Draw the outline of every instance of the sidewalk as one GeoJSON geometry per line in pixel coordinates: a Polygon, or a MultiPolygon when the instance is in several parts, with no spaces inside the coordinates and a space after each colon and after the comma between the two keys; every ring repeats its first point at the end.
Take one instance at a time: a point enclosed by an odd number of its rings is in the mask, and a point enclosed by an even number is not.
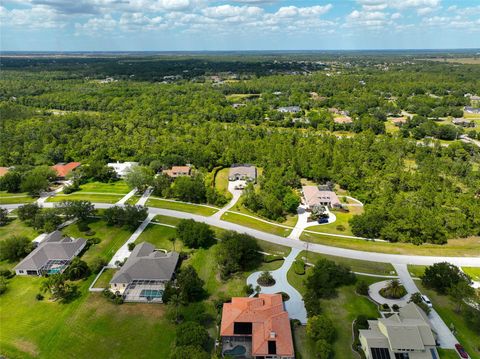
{"type": "Polygon", "coordinates": [[[130,198],[134,196],[137,191],[136,187],[135,189],[132,190],[116,203],[118,205],[124,205],[130,198]]]}

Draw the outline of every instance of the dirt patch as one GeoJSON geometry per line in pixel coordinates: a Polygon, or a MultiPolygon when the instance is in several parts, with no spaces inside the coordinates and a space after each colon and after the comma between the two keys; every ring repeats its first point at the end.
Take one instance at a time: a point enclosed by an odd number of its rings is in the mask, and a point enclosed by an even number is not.
{"type": "Polygon", "coordinates": [[[33,357],[37,357],[39,355],[37,345],[29,341],[22,339],[16,339],[14,343],[13,343],[16,348],[20,351],[27,353],[33,357]]]}

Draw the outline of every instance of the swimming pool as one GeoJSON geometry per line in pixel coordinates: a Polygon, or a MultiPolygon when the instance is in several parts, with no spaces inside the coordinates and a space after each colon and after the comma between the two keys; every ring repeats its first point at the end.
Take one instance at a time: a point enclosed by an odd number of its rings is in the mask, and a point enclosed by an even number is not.
{"type": "Polygon", "coordinates": [[[240,356],[245,354],[246,353],[246,349],[244,346],[240,345],[236,345],[233,349],[225,350],[224,353],[226,355],[240,356]]]}
{"type": "Polygon", "coordinates": [[[163,295],[163,290],[146,289],[142,289],[144,290],[141,290],[140,297],[143,298],[147,298],[147,300],[150,300],[154,298],[161,298],[163,295]]]}

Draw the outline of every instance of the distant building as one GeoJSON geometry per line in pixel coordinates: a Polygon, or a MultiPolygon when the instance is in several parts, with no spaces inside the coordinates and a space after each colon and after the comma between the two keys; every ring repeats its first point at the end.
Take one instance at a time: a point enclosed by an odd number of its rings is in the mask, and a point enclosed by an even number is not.
{"type": "Polygon", "coordinates": [[[175,178],[183,176],[190,176],[191,174],[191,166],[187,165],[188,166],[174,166],[170,169],[164,170],[163,173],[173,178],[175,178]]]}
{"type": "Polygon", "coordinates": [[[87,242],[84,238],[75,239],[68,237],[64,237],[60,231],[55,231],[45,237],[41,243],[14,268],[17,275],[33,275],[38,276],[48,274],[62,273],[68,266],[72,259],[80,253],[84,248],[87,242]]]}
{"type": "Polygon", "coordinates": [[[316,186],[303,186],[302,189],[304,199],[307,206],[310,211],[317,206],[324,206],[332,208],[341,207],[341,204],[335,192],[331,191],[327,191],[321,190],[316,186]]]}
{"type": "Polygon", "coordinates": [[[339,124],[352,124],[353,122],[352,118],[348,116],[341,116],[343,117],[338,117],[334,118],[334,123],[339,124]]]}
{"type": "Polygon", "coordinates": [[[112,163],[108,163],[107,166],[113,168],[117,175],[118,176],[122,178],[126,176],[128,172],[130,172],[132,168],[138,165],[138,162],[117,162],[119,161],[112,163]]]}
{"type": "Polygon", "coordinates": [[[477,108],[469,106],[465,106],[464,109],[465,112],[467,113],[476,114],[480,114],[480,108],[477,108]]]}
{"type": "Polygon", "coordinates": [[[280,107],[276,110],[279,112],[284,113],[297,113],[301,111],[301,108],[298,106],[287,106],[285,107],[280,107]]]}
{"type": "Polygon", "coordinates": [[[81,162],[70,162],[68,163],[59,163],[51,167],[52,169],[56,171],[57,175],[57,179],[65,179],[67,176],[69,174],[80,166],[81,166],[81,162]]]}
{"type": "Polygon", "coordinates": [[[406,123],[408,121],[403,117],[394,117],[396,118],[392,118],[391,121],[394,125],[399,126],[400,126],[406,123]]]}
{"type": "Polygon", "coordinates": [[[232,165],[232,166],[229,170],[229,181],[244,180],[250,182],[255,182],[257,177],[257,170],[255,166],[253,165],[248,164],[244,164],[242,165],[232,165]]]}
{"type": "Polygon", "coordinates": [[[413,303],[410,303],[400,309],[398,313],[393,313],[389,318],[381,318],[377,320],[369,320],[369,330],[359,330],[359,339],[363,350],[367,359],[399,358],[400,359],[435,359],[439,357],[436,347],[436,342],[431,329],[428,319],[423,311],[413,303]]]}
{"type": "Polygon", "coordinates": [[[464,118],[456,118],[452,120],[452,124],[464,127],[473,127],[475,126],[474,122],[471,121],[464,118]]]}
{"type": "Polygon", "coordinates": [[[292,336],[288,314],[285,310],[281,294],[259,294],[258,298],[250,297],[246,298],[238,297],[233,297],[230,303],[225,303],[223,306],[220,334],[222,338],[222,356],[240,356],[246,358],[292,359],[295,357],[292,336]]]}
{"type": "Polygon", "coordinates": [[[235,103],[231,105],[233,106],[232,107],[236,109],[242,107],[246,105],[243,103],[235,103]]]}
{"type": "Polygon", "coordinates": [[[113,277],[109,283],[112,292],[123,296],[124,301],[131,302],[162,302],[163,293],[166,285],[172,278],[178,263],[179,255],[177,252],[173,252],[165,253],[161,251],[156,251],[154,246],[147,242],[143,242],[135,246],[135,247],[125,263],[113,277]]]}
{"type": "Polygon", "coordinates": [[[7,167],[0,167],[0,177],[5,175],[5,174],[9,172],[9,168],[7,167]]]}

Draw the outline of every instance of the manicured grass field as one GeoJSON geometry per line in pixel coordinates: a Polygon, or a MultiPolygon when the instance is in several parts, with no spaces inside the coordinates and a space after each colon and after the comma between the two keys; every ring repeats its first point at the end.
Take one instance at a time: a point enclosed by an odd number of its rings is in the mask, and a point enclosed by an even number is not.
{"type": "Polygon", "coordinates": [[[180,218],[173,217],[161,215],[156,215],[153,220],[153,222],[155,222],[177,226],[178,224],[181,220],[180,218]]]}
{"type": "Polygon", "coordinates": [[[215,180],[215,188],[229,200],[232,198],[232,194],[228,191],[228,186],[229,182],[228,177],[229,172],[229,168],[223,168],[216,173],[215,180]]]}
{"type": "Polygon", "coordinates": [[[169,201],[165,200],[155,197],[150,197],[146,204],[149,207],[154,207],[167,209],[186,212],[206,216],[210,216],[216,213],[218,210],[214,208],[202,205],[179,202],[169,201]]]}
{"type": "Polygon", "coordinates": [[[28,226],[23,222],[18,219],[12,219],[8,224],[4,226],[0,226],[0,241],[14,235],[17,236],[22,236],[26,237],[31,240],[35,239],[40,233],[31,227],[28,226]]]}
{"type": "MultiPolygon", "coordinates": [[[[101,257],[108,261],[121,246],[123,245],[133,232],[129,231],[125,229],[113,226],[108,226],[104,220],[95,218],[89,221],[89,228],[96,233],[91,237],[97,237],[101,239],[100,243],[90,247],[82,257],[87,263],[91,262],[95,257],[101,257]]],[[[82,237],[87,238],[84,233],[79,231],[76,224],[65,227],[62,232],[74,238],[82,237]]]]}
{"type": "Polygon", "coordinates": [[[336,217],[336,221],[332,223],[320,225],[313,226],[306,229],[309,231],[314,231],[328,233],[341,234],[348,235],[352,236],[353,234],[350,229],[349,220],[354,216],[351,212],[347,213],[341,212],[334,212],[336,217]],[[346,229],[341,230],[336,227],[342,226],[346,229]]]}
{"type": "Polygon", "coordinates": [[[120,180],[113,182],[109,183],[97,182],[91,182],[84,184],[80,186],[80,191],[75,193],[88,192],[111,193],[114,194],[126,194],[131,191],[125,181],[120,180]]]}
{"type": "Polygon", "coordinates": [[[445,349],[437,348],[437,350],[441,359],[458,359],[460,358],[455,349],[445,349]]]}
{"type": "Polygon", "coordinates": [[[117,270],[112,268],[108,268],[104,270],[103,271],[101,275],[95,283],[94,289],[95,288],[107,288],[109,285],[109,283],[112,278],[117,271],[117,270]]]}
{"type": "MultiPolygon", "coordinates": [[[[308,252],[308,262],[314,264],[320,259],[323,258],[334,261],[338,264],[342,264],[350,267],[352,271],[357,272],[370,274],[383,275],[396,275],[394,267],[389,263],[383,263],[353,259],[316,253],[308,252]]],[[[302,251],[297,258],[305,258],[307,252],[302,251]]]]}
{"type": "Polygon", "coordinates": [[[121,194],[83,194],[80,192],[76,192],[68,195],[60,194],[53,197],[48,198],[46,202],[58,202],[66,200],[82,200],[89,201],[95,203],[108,203],[112,204],[117,202],[125,195],[121,194]]]}
{"type": "Polygon", "coordinates": [[[478,339],[480,335],[480,331],[476,332],[465,325],[466,323],[461,313],[457,314],[454,310],[455,305],[451,301],[448,296],[443,296],[438,294],[434,291],[425,288],[420,282],[415,282],[421,292],[429,297],[435,309],[449,328],[453,324],[455,331],[455,336],[464,347],[469,354],[471,358],[480,358],[480,347],[478,339]]]}
{"type": "Polygon", "coordinates": [[[471,237],[464,239],[452,239],[448,241],[448,244],[444,245],[425,244],[418,246],[408,243],[398,243],[376,242],[358,239],[335,237],[313,233],[303,232],[300,239],[311,242],[344,248],[367,251],[374,252],[411,255],[444,256],[469,256],[480,251],[480,237],[471,237]]]}
{"type": "Polygon", "coordinates": [[[480,281],[480,268],[478,267],[462,267],[462,270],[471,277],[473,281],[480,281]]]}
{"type": "Polygon", "coordinates": [[[231,212],[227,212],[220,218],[223,220],[241,225],[259,230],[265,232],[270,233],[281,236],[286,237],[290,234],[292,228],[285,228],[277,225],[273,223],[269,223],[253,218],[242,215],[237,213],[231,212]]]}
{"type": "Polygon", "coordinates": [[[415,277],[420,278],[422,275],[423,277],[424,272],[427,267],[428,266],[418,265],[408,265],[408,270],[411,275],[415,277]]]}
{"type": "Polygon", "coordinates": [[[32,277],[15,277],[9,281],[7,292],[0,298],[0,321],[2,325],[0,332],[0,353],[9,358],[47,358],[51,359],[80,358],[168,358],[174,336],[174,325],[165,319],[163,305],[138,304],[125,304],[118,306],[109,302],[98,293],[88,293],[87,289],[93,278],[79,282],[81,297],[68,304],[55,303],[48,300],[38,301],[34,297],[38,293],[42,278],[32,277]]]}
{"type": "MultiPolygon", "coordinates": [[[[154,245],[156,249],[164,249],[170,251],[174,250],[174,245],[170,238],[176,238],[176,229],[166,226],[153,224],[149,224],[139,237],[135,242],[137,244],[144,242],[148,242],[154,245]]],[[[183,251],[187,250],[183,244],[180,240],[175,240],[175,251],[183,251]]]]}
{"type": "Polygon", "coordinates": [[[30,203],[36,201],[36,199],[38,198],[29,196],[27,193],[8,193],[5,191],[0,191],[0,205],[3,204],[9,204],[26,203],[30,203]]]}
{"type": "Polygon", "coordinates": [[[141,197],[142,196],[137,194],[133,196],[126,201],[126,204],[135,205],[141,197]]]}
{"type": "MultiPolygon", "coordinates": [[[[352,352],[351,347],[353,341],[352,330],[352,324],[358,315],[365,315],[371,318],[375,318],[379,317],[377,306],[368,299],[355,293],[355,285],[338,288],[338,295],[334,298],[326,300],[321,300],[322,313],[326,315],[333,321],[336,331],[336,339],[334,345],[334,358],[350,358],[354,359],[359,357],[352,352]]],[[[296,343],[296,348],[298,349],[302,359],[309,358],[315,358],[313,344],[307,338],[304,328],[296,328],[294,332],[294,336],[296,343]]],[[[308,276],[309,269],[306,274],[302,276],[296,275],[292,269],[288,273],[288,281],[303,294],[305,293],[304,279],[308,276]]],[[[378,281],[378,278],[356,276],[360,279],[364,280],[370,284],[378,281]]]]}

